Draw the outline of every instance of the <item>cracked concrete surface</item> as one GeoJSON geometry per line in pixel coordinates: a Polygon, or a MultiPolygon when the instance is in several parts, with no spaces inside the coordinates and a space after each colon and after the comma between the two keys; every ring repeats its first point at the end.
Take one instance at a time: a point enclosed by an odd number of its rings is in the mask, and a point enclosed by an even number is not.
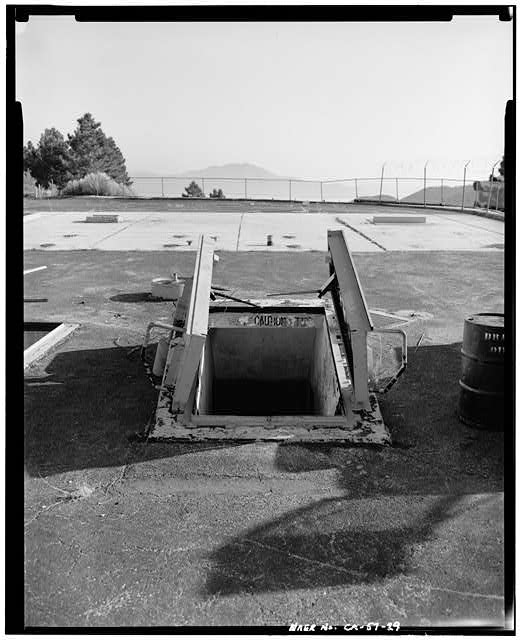
{"type": "MultiPolygon", "coordinates": [[[[75,334],[25,373],[25,624],[29,627],[287,625],[293,622],[326,622],[333,624],[398,621],[403,625],[503,624],[503,434],[469,429],[456,418],[463,317],[477,309],[502,310],[502,253],[369,254],[355,258],[369,306],[394,312],[404,308],[432,314],[411,327],[409,369],[390,394],[381,399],[382,413],[393,434],[394,447],[379,448],[265,443],[148,443],[137,440],[154,408],[156,396],[142,369],[136,349],[148,320],[168,315],[168,304],[115,297],[147,290],[152,279],[172,264],[172,254],[106,253],[28,252],[25,268],[46,264],[49,268],[25,283],[27,293],[45,294],[51,302],[32,305],[30,310],[42,319],[74,319],[83,323],[75,334]],[[426,334],[417,351],[414,346],[421,333],[426,334]],[[96,292],[94,279],[105,287],[96,292]]],[[[216,269],[216,283],[236,286],[241,291],[310,288],[327,277],[323,254],[267,256],[257,253],[245,263],[235,254],[222,254],[216,269]]],[[[194,255],[176,256],[176,271],[190,271],[194,255]]]]}

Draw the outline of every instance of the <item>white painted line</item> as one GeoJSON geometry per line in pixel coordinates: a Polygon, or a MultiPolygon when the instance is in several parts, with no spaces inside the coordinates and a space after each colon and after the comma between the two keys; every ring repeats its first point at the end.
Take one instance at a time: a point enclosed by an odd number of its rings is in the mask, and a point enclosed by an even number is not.
{"type": "Polygon", "coordinates": [[[42,270],[47,269],[47,266],[41,266],[39,267],[27,270],[24,271],[23,275],[25,275],[42,270]]]}
{"type": "Polygon", "coordinates": [[[63,340],[77,328],[81,325],[77,324],[71,324],[63,323],[43,337],[24,351],[24,370],[31,364],[44,355],[53,347],[63,340]]]}

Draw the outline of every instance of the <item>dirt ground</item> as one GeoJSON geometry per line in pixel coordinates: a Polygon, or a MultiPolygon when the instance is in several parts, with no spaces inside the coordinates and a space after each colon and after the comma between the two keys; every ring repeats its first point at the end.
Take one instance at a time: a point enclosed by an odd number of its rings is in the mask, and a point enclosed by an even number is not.
{"type": "MultiPolygon", "coordinates": [[[[391,252],[354,255],[369,308],[411,313],[408,370],[389,394],[379,398],[383,416],[391,432],[394,446],[381,448],[267,443],[176,444],[143,442],[140,438],[158,399],[144,372],[136,349],[150,319],[169,319],[170,303],[149,301],[150,279],[171,272],[190,274],[196,254],[163,252],[26,251],[24,269],[46,264],[48,269],[24,278],[24,297],[47,300],[25,303],[25,319],[81,323],[78,331],[25,372],[25,625],[29,627],[200,626],[264,626],[314,623],[336,625],[397,622],[403,627],[504,625],[503,433],[471,429],[457,419],[463,320],[474,312],[503,312],[503,252],[391,252]]],[[[261,297],[268,292],[318,288],[328,276],[324,253],[222,253],[214,269],[214,283],[231,287],[235,295],[261,297]]]]}

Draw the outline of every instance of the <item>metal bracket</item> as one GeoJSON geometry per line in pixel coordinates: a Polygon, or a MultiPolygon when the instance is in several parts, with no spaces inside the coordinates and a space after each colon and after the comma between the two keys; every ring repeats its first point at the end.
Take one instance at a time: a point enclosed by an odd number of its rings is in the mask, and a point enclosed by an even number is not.
{"type": "Polygon", "coordinates": [[[321,298],[328,292],[332,291],[333,287],[338,285],[337,279],[335,273],[333,273],[324,284],[318,292],[318,297],[321,298]]]}

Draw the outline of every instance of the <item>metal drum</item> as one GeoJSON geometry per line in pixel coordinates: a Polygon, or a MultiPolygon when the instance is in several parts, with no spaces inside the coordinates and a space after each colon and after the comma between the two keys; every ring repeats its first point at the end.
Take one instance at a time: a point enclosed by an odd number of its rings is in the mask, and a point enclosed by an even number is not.
{"type": "Polygon", "coordinates": [[[474,314],[465,320],[462,349],[462,363],[460,384],[460,394],[458,414],[461,421],[470,426],[485,429],[504,430],[504,354],[505,350],[504,333],[504,314],[474,314]]]}

